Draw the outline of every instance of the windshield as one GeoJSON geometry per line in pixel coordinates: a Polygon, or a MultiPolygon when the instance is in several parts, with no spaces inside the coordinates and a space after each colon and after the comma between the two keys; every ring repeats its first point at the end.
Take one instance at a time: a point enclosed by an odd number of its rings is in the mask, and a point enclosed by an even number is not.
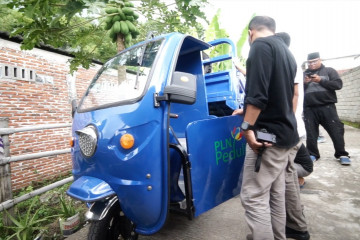
{"type": "Polygon", "coordinates": [[[161,45],[161,41],[156,41],[138,47],[125,52],[115,57],[107,62],[94,78],[84,96],[77,110],[82,111],[101,108],[123,103],[123,104],[140,99],[144,93],[149,74],[157,53],[161,45]]]}

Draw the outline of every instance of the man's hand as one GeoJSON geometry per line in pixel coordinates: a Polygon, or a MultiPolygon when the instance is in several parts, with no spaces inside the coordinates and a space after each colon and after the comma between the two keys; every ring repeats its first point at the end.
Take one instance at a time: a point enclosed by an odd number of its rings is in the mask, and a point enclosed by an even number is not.
{"type": "Polygon", "coordinates": [[[314,82],[319,83],[321,80],[320,76],[316,74],[312,74],[314,75],[311,75],[311,81],[314,82]]]}
{"type": "MultiPolygon", "coordinates": [[[[272,146],[272,144],[266,143],[264,143],[256,141],[256,139],[254,131],[250,130],[246,130],[248,131],[243,131],[245,137],[250,147],[254,152],[258,154],[261,147],[262,148],[263,146],[268,147],[272,146]]],[[[251,104],[247,104],[247,108],[246,113],[244,117],[244,121],[248,122],[251,125],[255,125],[257,117],[258,117],[261,111],[261,109],[251,104]]]]}
{"type": "Polygon", "coordinates": [[[304,83],[305,81],[305,83],[314,82],[319,83],[321,79],[319,75],[315,74],[309,76],[307,75],[305,75],[304,83]]]}
{"type": "Polygon", "coordinates": [[[243,115],[243,109],[237,109],[233,111],[232,115],[243,115]]]}
{"type": "Polygon", "coordinates": [[[245,77],[246,75],[246,68],[242,66],[239,59],[237,58],[233,58],[232,61],[237,70],[241,72],[245,77]]]}
{"type": "Polygon", "coordinates": [[[256,141],[256,139],[254,131],[250,130],[247,131],[244,131],[244,135],[247,141],[247,142],[252,150],[257,154],[259,153],[259,151],[263,146],[268,147],[274,146],[272,144],[265,142],[264,144],[261,142],[256,141]]]}
{"type": "Polygon", "coordinates": [[[311,82],[312,79],[310,79],[312,78],[307,75],[305,75],[304,82],[304,83],[308,83],[311,82]]]}

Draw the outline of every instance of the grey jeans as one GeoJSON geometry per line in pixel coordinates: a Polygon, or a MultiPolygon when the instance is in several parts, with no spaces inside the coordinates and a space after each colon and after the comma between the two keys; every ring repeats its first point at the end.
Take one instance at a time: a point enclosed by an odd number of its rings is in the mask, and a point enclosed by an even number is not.
{"type": "Polygon", "coordinates": [[[297,163],[294,163],[294,167],[295,167],[297,173],[297,177],[305,177],[309,175],[310,175],[311,172],[309,172],[302,167],[303,166],[297,163]]]}
{"type": "MultiPolygon", "coordinates": [[[[240,197],[245,211],[245,218],[250,229],[254,240],[270,240],[279,239],[286,240],[285,231],[286,216],[285,205],[285,173],[291,168],[293,161],[300,146],[300,142],[298,145],[289,149],[279,148],[274,146],[266,149],[263,154],[261,166],[259,172],[254,172],[254,166],[258,155],[247,145],[243,173],[243,179],[240,197]]],[[[294,178],[289,178],[289,182],[294,181],[294,178]]]]}

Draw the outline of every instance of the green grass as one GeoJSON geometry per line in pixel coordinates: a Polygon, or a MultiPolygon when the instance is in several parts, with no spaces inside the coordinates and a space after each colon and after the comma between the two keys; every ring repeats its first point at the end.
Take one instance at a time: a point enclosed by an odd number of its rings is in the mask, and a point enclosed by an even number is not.
{"type": "Polygon", "coordinates": [[[360,123],[356,122],[345,121],[341,121],[346,125],[360,129],[360,123]]]}

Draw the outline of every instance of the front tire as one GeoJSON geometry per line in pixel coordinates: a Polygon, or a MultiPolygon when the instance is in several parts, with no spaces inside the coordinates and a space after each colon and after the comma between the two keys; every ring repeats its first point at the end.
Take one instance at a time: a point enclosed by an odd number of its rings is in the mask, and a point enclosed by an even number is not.
{"type": "Polygon", "coordinates": [[[107,215],[101,220],[91,222],[91,223],[88,235],[88,240],[116,240],[120,239],[127,240],[138,240],[138,234],[134,232],[134,225],[122,212],[120,208],[119,204],[115,204],[109,211],[107,215]]]}

